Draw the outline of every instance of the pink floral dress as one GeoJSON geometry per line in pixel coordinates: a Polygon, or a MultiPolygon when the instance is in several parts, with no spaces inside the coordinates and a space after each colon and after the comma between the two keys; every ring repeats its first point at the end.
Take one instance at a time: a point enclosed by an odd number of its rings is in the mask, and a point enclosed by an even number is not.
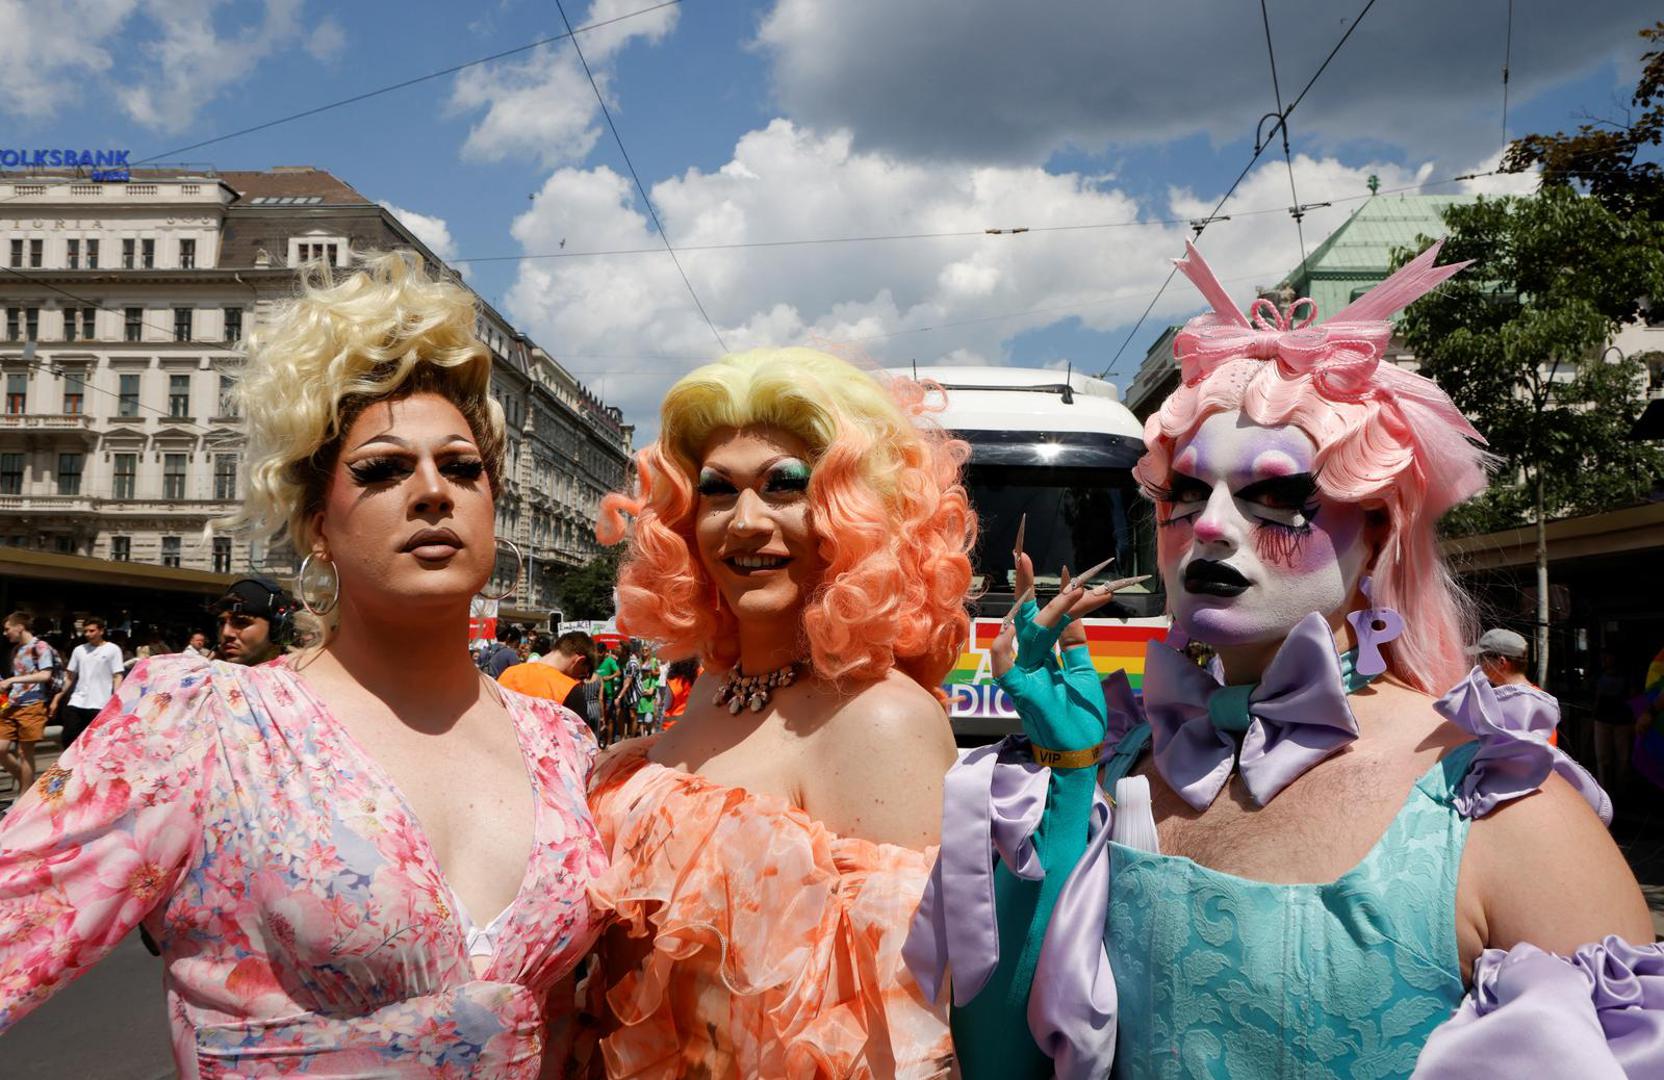
{"type": "Polygon", "coordinates": [[[161,946],[177,1064],[183,1077],[308,1076],[534,1077],[539,1073],[547,1028],[570,1005],[549,1006],[552,988],[589,949],[597,930],[585,889],[607,864],[584,799],[595,746],[585,725],[559,705],[505,693],[535,792],[535,844],[520,892],[504,915],[486,973],[476,977],[452,895],[414,813],[385,774],[283,662],[248,668],[171,655],[141,662],[95,723],[0,823],[0,1032],[91,965],[141,922],[161,946]]]}

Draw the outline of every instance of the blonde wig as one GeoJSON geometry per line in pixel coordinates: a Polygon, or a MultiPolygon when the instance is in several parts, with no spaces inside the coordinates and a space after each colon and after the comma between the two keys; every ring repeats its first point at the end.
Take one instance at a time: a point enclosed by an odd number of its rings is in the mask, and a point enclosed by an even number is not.
{"type": "Polygon", "coordinates": [[[808,491],[813,527],[826,570],[803,615],[803,633],[817,673],[829,678],[879,679],[894,665],[933,690],[958,658],[970,628],[967,610],[975,520],[959,477],[968,449],[927,418],[926,385],[899,378],[882,382],[839,358],[807,348],[781,348],[730,355],[690,373],[672,387],[663,405],[660,439],[637,454],[637,496],[614,494],[605,499],[598,534],[604,543],[616,543],[625,533],[624,511],[634,516],[629,553],[618,580],[619,627],[662,643],[670,656],[698,655],[724,669],[739,659],[736,620],[699,560],[694,534],[699,470],[707,441],[717,429],[770,425],[793,433],[810,446],[812,472],[808,491]]]}
{"type": "Polygon", "coordinates": [[[434,393],[453,403],[466,419],[483,458],[493,494],[498,490],[504,450],[503,410],[490,396],[491,356],[476,336],[476,305],[471,293],[453,281],[431,278],[414,252],[366,253],[340,281],[326,263],[312,263],[303,268],[297,296],[253,333],[239,391],[247,433],[248,480],[244,507],[230,521],[269,537],[286,537],[297,552],[311,551],[314,518],[321,507],[344,433],[367,406],[420,393],[434,393]]]}

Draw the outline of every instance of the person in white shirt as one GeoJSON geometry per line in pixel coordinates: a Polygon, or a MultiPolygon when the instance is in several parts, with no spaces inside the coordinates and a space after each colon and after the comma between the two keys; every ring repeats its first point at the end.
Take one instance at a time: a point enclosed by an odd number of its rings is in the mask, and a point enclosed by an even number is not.
{"type": "Polygon", "coordinates": [[[67,705],[62,709],[63,745],[66,750],[90,724],[119,688],[124,675],[124,659],[120,647],[106,639],[107,625],[102,617],[90,616],[83,620],[83,632],[87,641],[75,648],[68,663],[65,686],[53,703],[53,712],[67,695],[67,705]]]}
{"type": "Polygon", "coordinates": [[[207,635],[202,631],[193,631],[190,636],[188,643],[184,651],[206,659],[214,659],[214,650],[207,645],[207,635]]]}

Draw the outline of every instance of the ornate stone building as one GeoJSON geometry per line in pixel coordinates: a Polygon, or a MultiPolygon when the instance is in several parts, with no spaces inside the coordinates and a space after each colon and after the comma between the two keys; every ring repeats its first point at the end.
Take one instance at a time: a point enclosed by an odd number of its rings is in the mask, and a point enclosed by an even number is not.
{"type": "MultiPolygon", "coordinates": [[[[0,418],[0,543],[40,550],[224,572],[290,570],[293,557],[209,528],[241,499],[243,431],[230,395],[239,375],[242,337],[294,287],[294,266],[314,257],[345,265],[356,251],[405,247],[416,249],[437,273],[444,265],[389,213],[329,173],[307,167],[283,167],[264,172],[135,172],[129,182],[97,183],[66,174],[0,174],[0,300],[6,319],[0,338],[0,372],[6,395],[0,418]]],[[[498,506],[499,534],[519,544],[529,563],[509,607],[534,610],[555,605],[550,578],[560,567],[582,563],[596,551],[592,528],[601,495],[625,484],[632,430],[547,353],[481,300],[478,331],[494,355],[494,391],[509,421],[507,482],[498,506]]],[[[505,546],[496,591],[507,587],[514,560],[505,546]]]]}

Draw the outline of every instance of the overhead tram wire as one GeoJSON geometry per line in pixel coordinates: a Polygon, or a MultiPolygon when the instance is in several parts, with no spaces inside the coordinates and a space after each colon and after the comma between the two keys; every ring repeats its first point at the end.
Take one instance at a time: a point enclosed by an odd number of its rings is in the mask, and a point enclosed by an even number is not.
{"type": "MultiPolygon", "coordinates": [[[[1378,0],[1367,0],[1363,7],[1294,100],[1282,113],[1283,123],[1294,112],[1378,0]]],[[[1109,375],[1177,272],[1176,264],[1170,271],[1145,310],[1121,344],[1100,377],[1109,375]]],[[[1219,200],[1210,214],[1199,221],[1195,231],[1198,238],[1250,171],[1264,150],[1264,145],[1257,147],[1246,165],[1219,200]]]]}
{"type": "Polygon", "coordinates": [[[556,0],[556,6],[568,31],[568,36],[588,79],[604,117],[653,223],[695,306],[706,323],[722,352],[728,352],[726,344],[693,287],[657,214],[649,194],[631,160],[596,81],[568,20],[562,0],[556,0]]]}
{"type": "Polygon", "coordinates": [[[1502,72],[1502,113],[1501,117],[1503,145],[1505,149],[1508,143],[1509,86],[1511,61],[1511,38],[1513,11],[1513,0],[1507,0],[1507,11],[1505,35],[1505,57],[1502,72]]]}
{"type": "Polygon", "coordinates": [[[1260,0],[1261,9],[1275,102],[1277,109],[1277,129],[1281,136],[1281,143],[1287,169],[1292,201],[1290,212],[1295,222],[1301,255],[1300,269],[1304,269],[1307,258],[1306,246],[1304,242],[1302,220],[1305,211],[1300,202],[1293,169],[1287,120],[1282,101],[1266,0],[1260,0]]]}

